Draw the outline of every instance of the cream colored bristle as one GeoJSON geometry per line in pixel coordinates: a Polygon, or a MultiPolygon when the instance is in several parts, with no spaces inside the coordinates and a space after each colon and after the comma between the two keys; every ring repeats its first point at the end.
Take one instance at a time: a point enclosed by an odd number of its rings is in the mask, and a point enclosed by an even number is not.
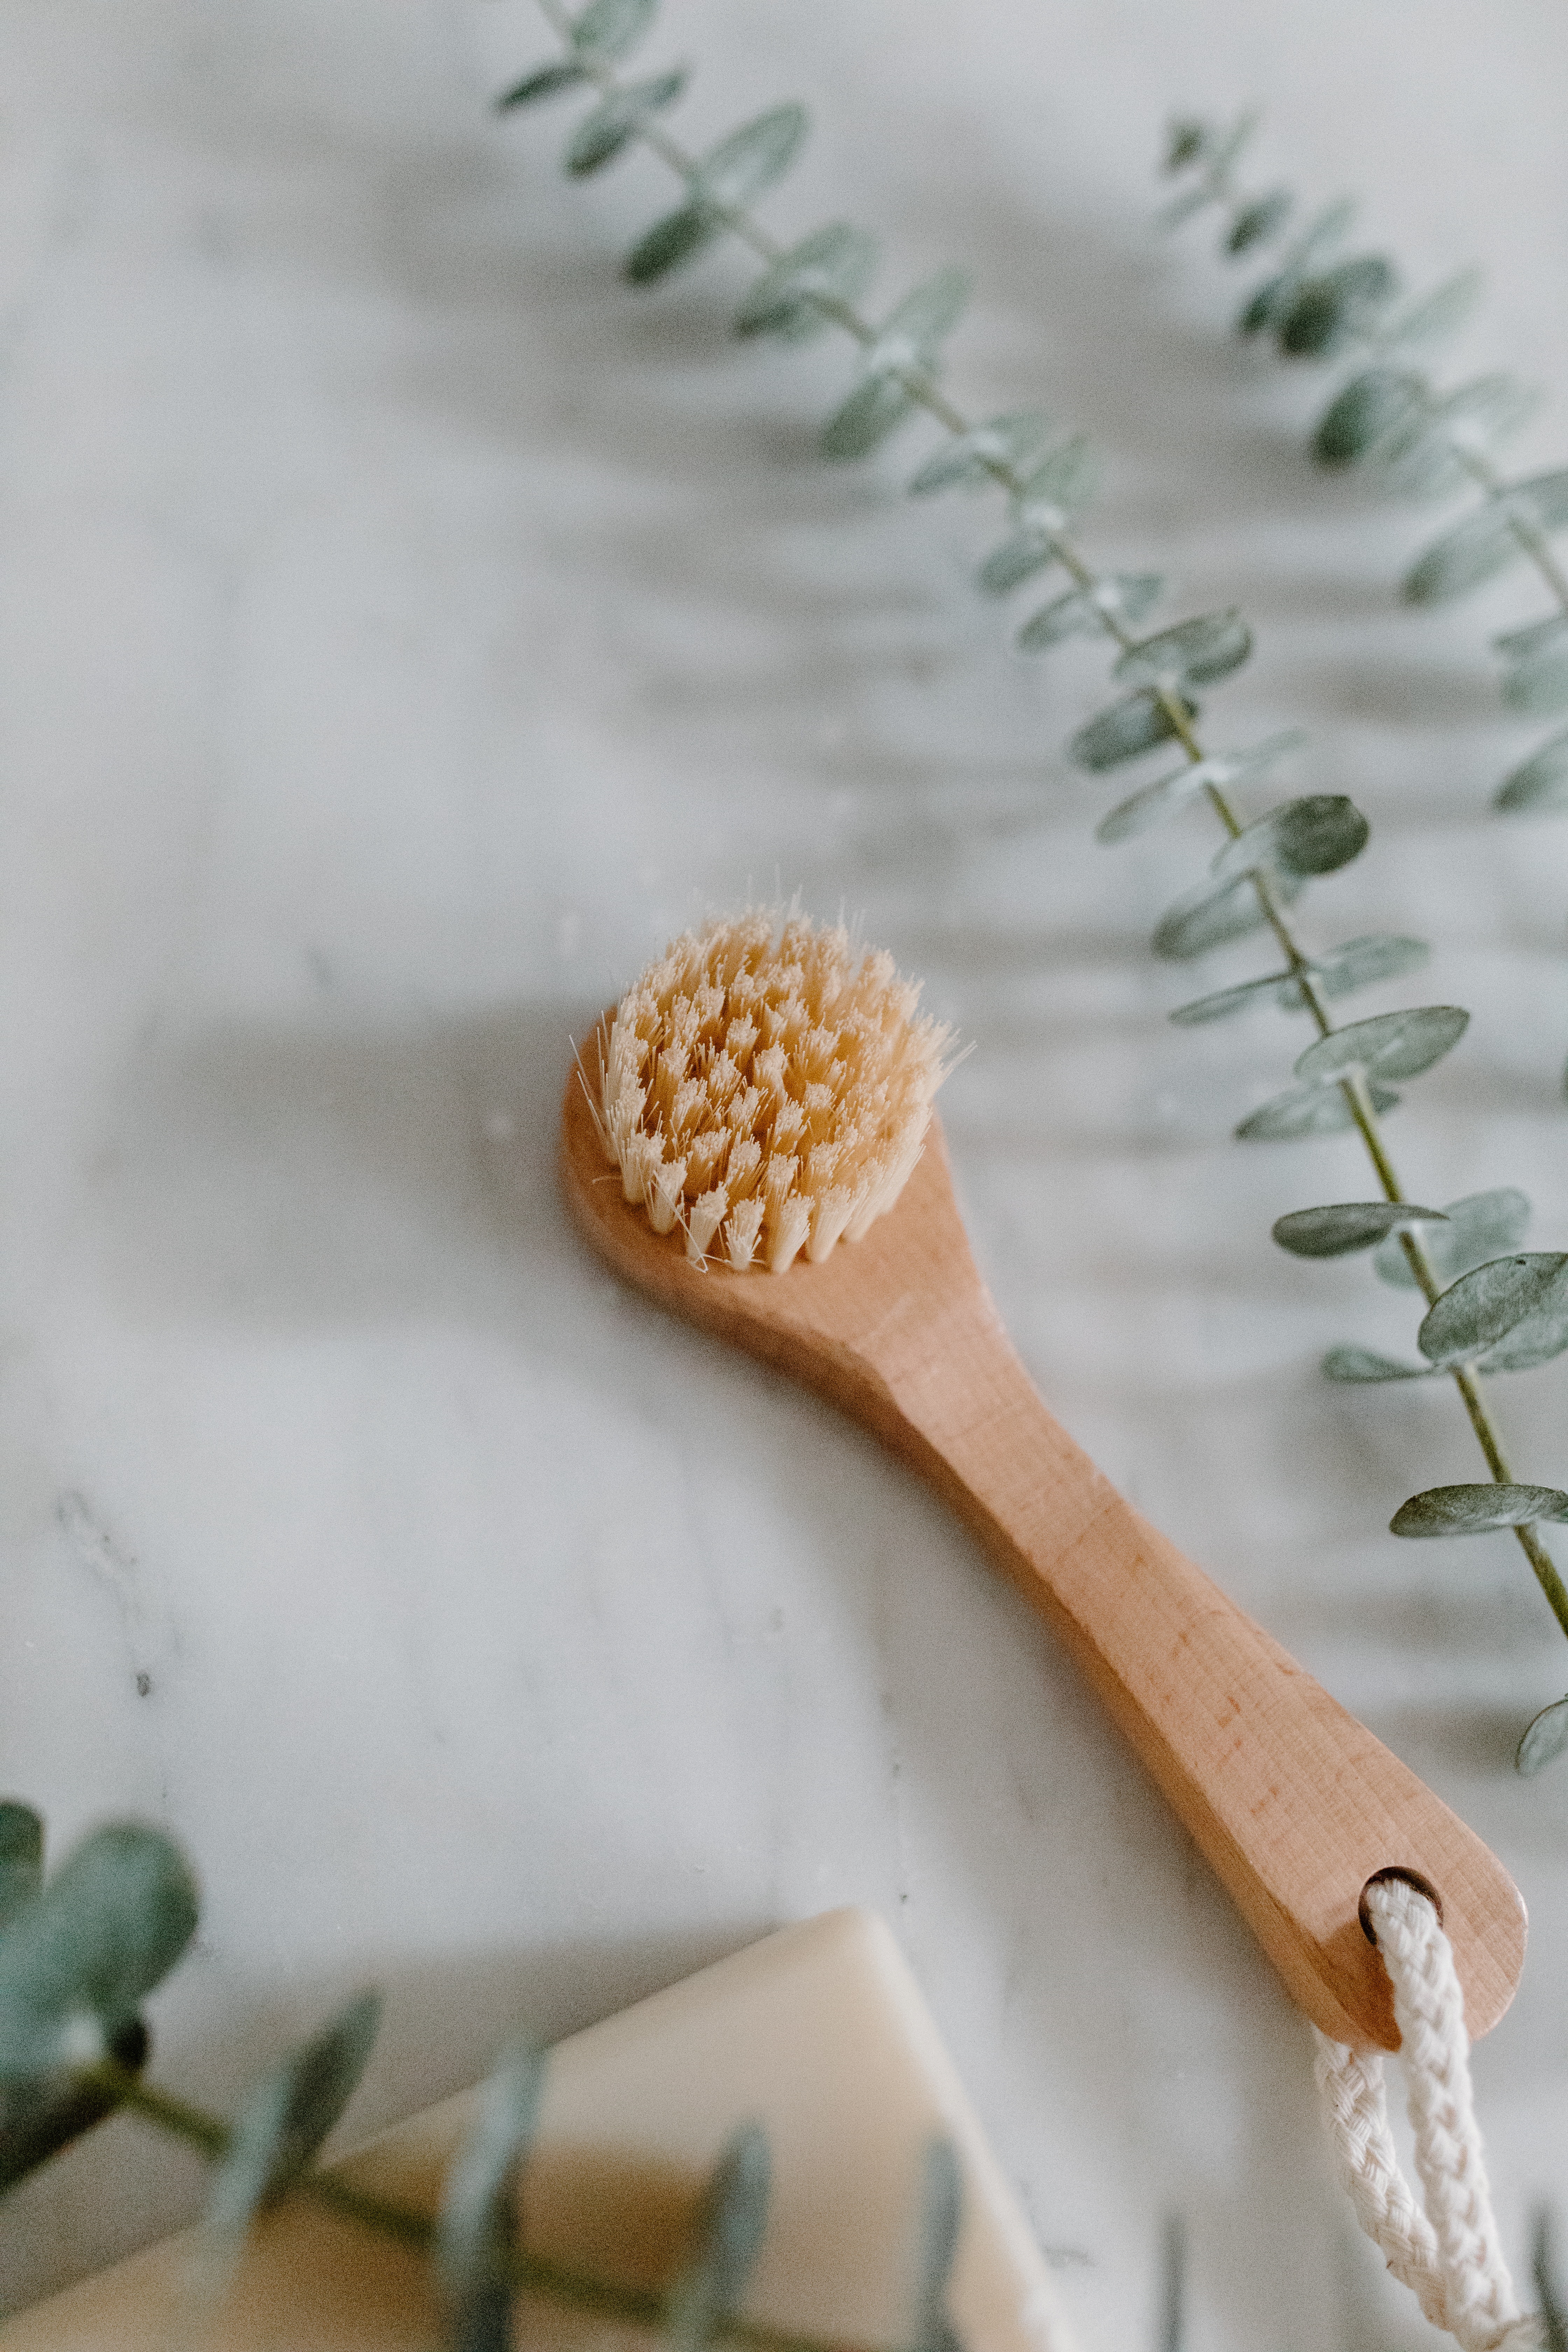
{"type": "Polygon", "coordinates": [[[952,1033],[917,1013],[919,988],[900,981],[886,952],[857,954],[843,927],[815,929],[805,917],[754,910],[678,939],[626,994],[611,1021],[605,1049],[599,1120],[608,1156],[619,1168],[626,1200],[642,1202],[657,1233],[681,1226],[693,1261],[721,1254],[737,1272],[757,1264],[782,1274],[803,1249],[814,1263],[826,1257],[841,1237],[856,1241],[895,1201],[919,1159],[952,1033]]]}

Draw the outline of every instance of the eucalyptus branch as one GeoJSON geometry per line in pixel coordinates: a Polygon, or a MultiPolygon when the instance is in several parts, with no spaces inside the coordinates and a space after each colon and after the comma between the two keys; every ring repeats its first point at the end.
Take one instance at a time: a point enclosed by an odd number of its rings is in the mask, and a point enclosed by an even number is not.
{"type": "MultiPolygon", "coordinates": [[[[1479,492],[1479,503],[1419,556],[1403,582],[1405,600],[1421,605],[1459,597],[1521,558],[1534,571],[1555,608],[1544,619],[1493,639],[1504,664],[1502,698],[1523,715],[1568,711],[1568,573],[1552,551],[1551,533],[1568,525],[1568,468],[1510,480],[1494,462],[1490,451],[1531,418],[1538,395],[1507,373],[1492,373],[1442,389],[1411,355],[1461,324],[1480,292],[1479,273],[1469,270],[1401,307],[1399,275],[1386,255],[1339,253],[1355,208],[1344,200],[1329,207],[1277,256],[1269,275],[1248,297],[1237,320],[1240,333],[1271,335],[1287,357],[1350,361],[1353,367],[1314,428],[1312,454],[1326,467],[1359,467],[1408,495],[1438,498],[1479,492]]],[[[1259,198],[1239,184],[1235,165],[1257,120],[1248,114],[1228,129],[1194,118],[1172,126],[1164,168],[1189,182],[1163,216],[1171,226],[1212,205],[1221,212],[1221,252],[1238,257],[1279,236],[1294,211],[1294,198],[1283,188],[1259,198]]],[[[1494,804],[1509,812],[1568,810],[1568,729],[1544,741],[1497,789],[1494,804]]]]}
{"type": "MultiPolygon", "coordinates": [[[[1563,1631],[1568,1635],[1568,1591],[1538,1530],[1542,1517],[1568,1518],[1568,1491],[1517,1484],[1481,1387],[1486,1371],[1514,1368],[1508,1343],[1535,1345],[1534,1362],[1568,1347],[1568,1255],[1499,1298],[1493,1216],[1462,1202],[1441,1213],[1409,1202],[1383,1136],[1380,1115],[1398,1099],[1387,1081],[1419,1075],[1456,1044],[1469,1017],[1456,1007],[1423,1007],[1337,1025],[1328,1000],[1425,961],[1423,943],[1378,934],[1314,958],[1302,944],[1287,910],[1308,878],[1338,869],[1360,853],[1370,828],[1343,795],[1310,795],[1248,820],[1229,787],[1264,772],[1297,737],[1232,753],[1205,750],[1190,688],[1221,678],[1248,656],[1252,636],[1237,611],[1205,615],[1142,636],[1135,626],[1163,584],[1147,575],[1103,577],[1082,551],[1069,526],[1091,493],[1092,464],[1081,436],[1057,441],[1037,412],[973,420],[938,387],[939,353],[968,296],[966,273],[938,270],[876,324],[858,306],[875,264],[873,241],[842,222],[784,248],[754,220],[750,202],[790,168],[806,131],[803,108],[778,106],[698,156],[679,145],[655,118],[684,91],[682,72],[630,83],[616,68],[651,26],[657,0],[597,0],[574,16],[556,0],[538,0],[563,50],[498,100],[504,110],[587,84],[599,101],[568,140],[565,170],[581,177],[640,142],[681,182],[685,203],[649,228],[626,258],[625,275],[642,285],[685,263],[726,230],[768,265],[740,307],[736,331],[796,341],[833,325],[858,347],[860,378],[822,431],[822,453],[835,459],[868,455],[913,414],[924,412],[947,437],[909,485],[918,496],[953,487],[999,488],[1010,503],[1013,532],[980,568],[981,589],[1000,596],[1054,564],[1073,584],[1018,631],[1020,649],[1041,652],[1070,635],[1100,635],[1116,651],[1115,671],[1133,690],[1077,733],[1069,751],[1080,765],[1100,772],[1173,741],[1187,765],[1121,803],[1099,826],[1100,838],[1117,841],[1202,796],[1226,835],[1209,887],[1172,908],[1154,936],[1157,953],[1185,959],[1253,928],[1272,933],[1285,969],[1177,1009],[1172,1018],[1192,1024],[1267,1000],[1310,1017],[1317,1040],[1296,1062],[1297,1086],[1259,1108],[1237,1131],[1249,1140],[1353,1129],[1369,1158],[1383,1200],[1299,1212],[1276,1223],[1275,1238],[1296,1254],[1323,1257],[1376,1246],[1381,1271],[1414,1284],[1426,1302],[1419,1365],[1397,1365],[1357,1348],[1333,1350],[1324,1369],[1351,1381],[1448,1374],[1458,1391],[1493,1483],[1432,1489],[1403,1505],[1393,1531],[1425,1536],[1510,1527],[1563,1631]],[[1542,1318],[1550,1318],[1556,1344],[1541,1351],[1542,1318]]],[[[1286,192],[1243,195],[1234,170],[1250,123],[1220,139],[1189,128],[1177,163],[1200,169],[1200,184],[1181,204],[1226,205],[1235,251],[1274,235],[1289,207],[1286,192]]],[[[1568,1743],[1568,1699],[1531,1725],[1520,1747],[1520,1768],[1533,1770],[1568,1743]]],[[[1336,227],[1337,215],[1319,224],[1301,247],[1300,267],[1336,227]]]]}
{"type": "MultiPolygon", "coordinates": [[[[829,2343],[740,2316],[738,2309],[763,2241],[769,2212],[772,2158],[761,2126],[744,2124],[732,2137],[706,2183],[684,2259],[662,2291],[630,2288],[523,2250],[518,2240],[517,2206],[539,2115],[546,2058],[524,2042],[512,2042],[477,2095],[469,2129],[447,2173],[437,2215],[392,2200],[314,2160],[361,2079],[379,2023],[379,1997],[363,1993],[250,2085],[231,2121],[142,2079],[149,2039],[137,2009],[188,1948],[200,1913],[195,1877],[179,1849],[162,1832],[137,1823],[113,1824],[89,1836],[45,1883],[43,1822],[29,1806],[0,1801],[0,2181],[6,2187],[118,2108],[196,2149],[215,2169],[188,2283],[189,2317],[201,2321],[230,2284],[253,2221],[285,2198],[299,2197],[430,2259],[439,2274],[454,2352],[490,2352],[509,2340],[509,2307],[521,2290],[609,2322],[668,2331],[676,2352],[728,2345],[743,2352],[847,2352],[842,2336],[829,2343]]],[[[916,2233],[919,2265],[909,2352],[961,2352],[944,2310],[963,2196],[959,2165],[949,2141],[936,2137],[924,2148],[916,2233]]]]}

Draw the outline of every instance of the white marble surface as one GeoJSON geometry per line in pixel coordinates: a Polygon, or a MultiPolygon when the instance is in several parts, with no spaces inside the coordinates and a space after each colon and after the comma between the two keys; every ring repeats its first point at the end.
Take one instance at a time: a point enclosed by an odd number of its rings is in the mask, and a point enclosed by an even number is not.
{"type": "MultiPolygon", "coordinates": [[[[781,1921],[853,1898],[892,1918],[1093,2352],[1158,2339],[1162,2217],[1188,2220],[1192,2345],[1207,2352],[1414,2352],[1427,2332],[1352,2240],[1318,2149],[1306,2035],[1215,1889],[1048,1643],[942,1512],[851,1427],[624,1296],[564,1230],[551,1161],[567,1040],[674,928],[774,885],[858,910],[974,1044],[945,1109],[974,1245],[1043,1392],[1112,1475],[1499,1846],[1532,1906],[1531,1968],[1477,2068],[1511,2245],[1542,2196],[1567,2206],[1568,1771],[1524,1787],[1506,1769],[1520,1720],[1564,1686],[1564,1652],[1508,1542],[1405,1548],[1380,1532],[1405,1493],[1474,1471],[1447,1394],[1336,1395],[1313,1370],[1326,1340],[1406,1341],[1405,1304],[1357,1269],[1300,1266],[1267,1240],[1281,1209],[1364,1189],[1348,1145],[1239,1150],[1228,1125],[1282,1080],[1294,1034],[1277,1019],[1184,1036],[1163,1015],[1194,984],[1146,953],[1150,921],[1205,855],[1198,828],[1112,856],[1089,836],[1111,792],[1070,774],[1058,748],[1100,691],[1095,656],[1026,667],[966,578],[991,519],[900,499],[917,435],[862,472],[824,470],[810,440],[845,362],[732,346],[733,254],[643,297],[617,284],[614,256],[667,194],[651,162],[577,188],[553,168],[564,118],[499,123],[488,95],[545,46],[525,0],[12,2],[0,21],[0,895],[6,1188],[0,1433],[5,1781],[45,1807],[57,1840],[128,1809],[172,1824],[204,1873],[202,1945],[153,2005],[161,2074],[216,2102],[350,1984],[386,1984],[390,2024],[352,2120],[366,2127],[470,2079],[514,2016],[559,2032],[781,1921]]],[[[1373,227],[1423,276],[1479,257],[1493,286],[1464,354],[1568,388],[1567,20],[1544,0],[1337,0],[1291,11],[1226,0],[671,0],[657,51],[696,60],[695,139],[791,93],[814,106],[814,147],[768,213],[787,232],[844,209],[885,232],[897,273],[963,258],[981,289],[951,375],[977,406],[1042,395],[1100,436],[1109,469],[1089,545],[1172,572],[1183,605],[1242,598],[1260,654],[1215,706],[1229,730],[1308,725],[1300,785],[1352,790],[1374,821],[1373,850],[1319,898],[1325,938],[1393,922],[1436,941],[1429,994],[1474,1005],[1471,1038],[1399,1115],[1399,1152],[1418,1196],[1522,1182],[1549,1244],[1568,1234],[1560,1067],[1568,1045],[1568,834],[1486,817],[1487,789],[1530,734],[1500,721],[1485,641],[1523,592],[1416,620],[1385,594],[1426,520],[1322,484],[1300,454],[1320,389],[1226,341],[1236,289],[1198,238],[1152,238],[1150,156],[1169,105],[1267,101],[1266,161],[1310,192],[1362,189],[1373,227]]],[[[188,2214],[195,2170],[117,2124],[0,2212],[5,2296],[22,2302],[188,2214]]],[[[1502,1402],[1521,1467],[1563,1476],[1562,1368],[1515,1381],[1502,1402]]],[[[1568,446],[1561,397],[1523,450],[1542,464],[1568,446]]]]}

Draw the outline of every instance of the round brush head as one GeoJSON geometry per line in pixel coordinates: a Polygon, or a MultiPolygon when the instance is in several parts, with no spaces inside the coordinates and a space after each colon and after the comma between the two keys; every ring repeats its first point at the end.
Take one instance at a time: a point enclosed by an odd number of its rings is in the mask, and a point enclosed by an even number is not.
{"type": "Polygon", "coordinates": [[[596,1116],[608,1157],[619,1167],[626,1201],[643,1204],[658,1234],[680,1226],[692,1261],[720,1253],[737,1272],[757,1264],[782,1274],[803,1249],[811,1261],[824,1260],[840,1239],[857,1240],[894,1202],[920,1156],[952,1031],[917,1014],[919,987],[900,980],[888,953],[856,950],[845,928],[816,928],[804,916],[759,910],[683,935],[629,988],[608,1024],[596,1116]]]}

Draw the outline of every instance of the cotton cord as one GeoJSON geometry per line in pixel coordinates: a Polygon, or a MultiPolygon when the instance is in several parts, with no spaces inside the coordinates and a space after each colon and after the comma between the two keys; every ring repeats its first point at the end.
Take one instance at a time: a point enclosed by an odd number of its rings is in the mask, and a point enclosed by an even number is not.
{"type": "Polygon", "coordinates": [[[1363,2231],[1378,2245],[1394,2274],[1414,2292],[1427,2320],[1454,2336],[1464,2352],[1527,2352],[1539,2342],[1538,2322],[1521,2313],[1500,2247],[1473,2107],[1462,1997],[1448,1941],[1432,1901],[1409,1881],[1376,1880],[1366,1889],[1365,1905],[1393,1990],[1421,2200],[1402,2175],[1389,2124],[1383,2054],[1336,2044],[1314,2028],[1318,2049],[1315,2074],[1335,2161],[1363,2231]]]}

